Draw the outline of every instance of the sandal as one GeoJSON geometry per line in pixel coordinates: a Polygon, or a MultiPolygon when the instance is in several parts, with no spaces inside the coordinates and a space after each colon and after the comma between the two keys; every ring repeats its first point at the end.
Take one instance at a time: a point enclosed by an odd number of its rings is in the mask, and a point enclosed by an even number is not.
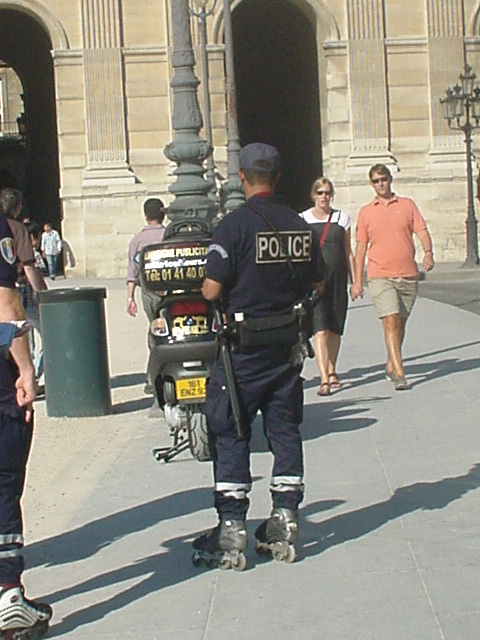
{"type": "Polygon", "coordinates": [[[323,383],[322,382],[317,392],[318,397],[319,396],[326,396],[330,395],[330,385],[327,381],[323,383]]]}
{"type": "Polygon", "coordinates": [[[342,385],[340,381],[336,372],[331,372],[333,373],[328,374],[329,381],[329,385],[332,390],[338,390],[342,388],[342,385]],[[333,381],[330,380],[333,378],[333,381]]]}

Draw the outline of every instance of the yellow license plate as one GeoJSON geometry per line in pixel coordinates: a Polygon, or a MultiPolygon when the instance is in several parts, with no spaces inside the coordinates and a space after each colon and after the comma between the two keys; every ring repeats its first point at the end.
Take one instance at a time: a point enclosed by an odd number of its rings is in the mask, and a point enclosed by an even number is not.
{"type": "Polygon", "coordinates": [[[205,397],[206,393],[206,379],[202,377],[203,378],[184,379],[176,381],[176,392],[178,400],[193,399],[201,399],[205,397]]]}

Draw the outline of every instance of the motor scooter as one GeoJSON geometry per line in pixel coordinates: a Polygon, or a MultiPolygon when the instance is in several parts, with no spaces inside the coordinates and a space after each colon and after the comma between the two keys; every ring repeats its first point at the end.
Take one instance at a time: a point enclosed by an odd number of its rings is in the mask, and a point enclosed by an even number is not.
{"type": "Polygon", "coordinates": [[[150,295],[159,296],[161,300],[158,316],[149,326],[152,345],[147,370],[147,378],[153,387],[156,400],[163,413],[173,441],[172,446],[153,449],[153,454],[157,460],[167,462],[188,448],[193,457],[200,461],[210,460],[210,449],[206,415],[204,410],[206,387],[217,352],[215,319],[212,305],[202,297],[201,291],[211,234],[209,225],[202,220],[171,222],[167,228],[162,242],[145,247],[140,254],[140,278],[142,289],[150,295]]]}

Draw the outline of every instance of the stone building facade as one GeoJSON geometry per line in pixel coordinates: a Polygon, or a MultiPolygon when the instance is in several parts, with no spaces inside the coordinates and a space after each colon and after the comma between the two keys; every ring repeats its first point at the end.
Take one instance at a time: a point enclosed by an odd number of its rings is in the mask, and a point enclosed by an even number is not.
{"type": "MultiPolygon", "coordinates": [[[[308,204],[309,185],[318,174],[328,175],[336,185],[336,203],[356,217],[359,206],[372,197],[366,175],[372,163],[385,162],[393,170],[396,191],[413,196],[427,218],[434,240],[436,259],[445,262],[465,259],[466,163],[463,135],[450,131],[443,118],[439,101],[448,86],[455,85],[466,61],[480,74],[480,0],[239,0],[231,2],[240,136],[242,145],[258,138],[277,145],[283,153],[282,195],[298,210],[308,204]]],[[[110,277],[124,275],[126,248],[130,237],[143,223],[141,209],[144,198],[157,195],[169,203],[173,166],[162,150],[172,140],[171,53],[171,0],[0,0],[0,59],[17,73],[21,82],[26,118],[26,188],[30,214],[40,222],[50,220],[61,229],[71,257],[67,268],[77,275],[110,277]]],[[[218,1],[208,23],[208,50],[214,155],[218,175],[226,176],[226,113],[222,0],[218,1]]],[[[193,42],[198,56],[198,23],[192,18],[193,42]]],[[[195,70],[200,79],[204,76],[199,64],[195,70]]]]}

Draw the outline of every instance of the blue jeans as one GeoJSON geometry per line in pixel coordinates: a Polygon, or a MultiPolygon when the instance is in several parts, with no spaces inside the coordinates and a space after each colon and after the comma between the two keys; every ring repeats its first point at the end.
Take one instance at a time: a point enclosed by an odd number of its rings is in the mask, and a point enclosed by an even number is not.
{"type": "Polygon", "coordinates": [[[28,337],[32,360],[34,360],[35,374],[38,381],[44,373],[43,354],[42,344],[35,358],[35,330],[41,342],[41,329],[38,305],[37,304],[36,294],[32,291],[31,287],[28,283],[17,285],[17,291],[25,311],[27,320],[32,327],[28,337]]]}
{"type": "Polygon", "coordinates": [[[56,273],[56,271],[57,255],[45,254],[45,256],[47,263],[50,278],[51,277],[55,277],[56,273]]]}

